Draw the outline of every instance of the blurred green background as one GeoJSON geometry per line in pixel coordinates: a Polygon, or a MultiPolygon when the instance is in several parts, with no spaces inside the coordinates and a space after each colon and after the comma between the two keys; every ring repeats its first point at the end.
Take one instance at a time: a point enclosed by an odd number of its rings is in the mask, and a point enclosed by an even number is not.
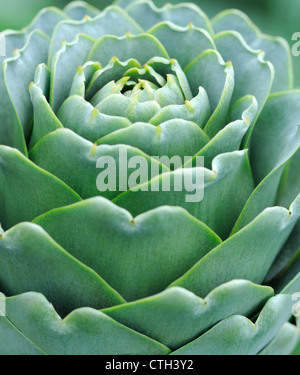
{"type": "MultiPolygon", "coordinates": [[[[296,32],[300,32],[300,0],[193,0],[193,2],[200,6],[210,17],[223,10],[229,8],[236,8],[246,12],[259,27],[264,32],[272,35],[285,37],[292,46],[292,35],[296,32]]],[[[41,8],[52,5],[62,8],[71,1],[65,0],[0,0],[0,31],[7,28],[16,29],[21,28],[29,23],[33,17],[41,8]]],[[[293,58],[294,62],[295,78],[295,86],[300,88],[300,56],[293,58]]],[[[114,0],[90,0],[89,2],[102,10],[105,6],[112,4],[114,0]]],[[[182,2],[182,0],[153,0],[158,6],[162,6],[165,2],[174,3],[182,2]]]]}

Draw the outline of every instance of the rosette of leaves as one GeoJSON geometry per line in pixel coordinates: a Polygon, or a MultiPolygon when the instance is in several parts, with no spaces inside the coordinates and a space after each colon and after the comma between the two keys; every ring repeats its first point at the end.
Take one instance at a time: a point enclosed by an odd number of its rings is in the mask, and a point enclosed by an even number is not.
{"type": "Polygon", "coordinates": [[[299,154],[300,91],[293,91],[291,57],[285,41],[263,35],[243,13],[228,10],[211,20],[196,6],[188,3],[157,8],[149,1],[122,1],[100,12],[86,3],[73,3],[63,11],[53,8],[43,10],[29,27],[19,32],[5,31],[7,57],[1,57],[0,156],[0,218],[2,226],[0,242],[0,290],[5,296],[5,317],[0,318],[0,353],[6,354],[290,354],[299,344],[299,326],[292,316],[300,289],[299,258],[300,231],[299,154]],[[183,166],[166,165],[163,158],[157,160],[158,176],[139,174],[138,165],[128,165],[131,176],[137,176],[135,189],[117,185],[116,191],[105,190],[106,178],[101,179],[108,166],[97,162],[106,156],[121,171],[120,150],[126,150],[128,158],[143,156],[149,165],[152,157],[190,156],[183,166]],[[200,167],[204,177],[204,199],[200,202],[187,202],[186,197],[191,191],[175,189],[175,178],[193,178],[200,167]],[[160,187],[167,178],[170,182],[170,191],[146,189],[154,182],[160,187]],[[205,167],[194,166],[197,155],[204,157],[205,167]]]}

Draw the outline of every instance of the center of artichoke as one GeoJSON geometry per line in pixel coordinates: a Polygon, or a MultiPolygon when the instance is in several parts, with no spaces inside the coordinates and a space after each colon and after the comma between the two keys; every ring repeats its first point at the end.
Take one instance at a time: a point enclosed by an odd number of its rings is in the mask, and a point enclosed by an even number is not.
{"type": "Polygon", "coordinates": [[[197,92],[192,93],[188,79],[177,60],[158,57],[154,57],[143,65],[136,59],[121,61],[117,57],[113,57],[104,68],[99,62],[88,61],[85,65],[79,67],[74,77],[69,96],[63,103],[57,114],[62,124],[84,138],[98,145],[125,145],[137,148],[150,157],[160,157],[165,156],[171,159],[176,156],[182,160],[191,158],[198,153],[200,149],[206,145],[209,139],[203,129],[211,115],[211,108],[207,92],[203,87],[199,87],[197,92]]]}
{"type": "MultiPolygon", "coordinates": [[[[132,122],[142,121],[143,122],[149,122],[160,111],[165,107],[172,105],[184,105],[186,100],[190,98],[185,94],[178,77],[178,73],[181,69],[177,61],[173,60],[169,61],[161,58],[154,58],[147,64],[142,67],[135,59],[124,63],[119,62],[115,56],[105,69],[97,69],[91,77],[91,70],[99,65],[89,63],[85,66],[79,68],[75,76],[72,89],[71,94],[82,92],[82,87],[85,83],[84,97],[88,102],[102,113],[111,116],[123,117],[126,112],[126,118],[132,122]],[[122,71],[115,71],[110,80],[105,77],[110,69],[115,70],[116,65],[120,67],[123,65],[122,71]],[[136,116],[135,109],[139,104],[143,104],[140,111],[140,116],[136,116]],[[174,66],[176,66],[177,73],[173,74],[174,66]],[[124,106],[128,110],[124,112],[124,106]]],[[[181,71],[182,78],[185,75],[181,71]]]]}

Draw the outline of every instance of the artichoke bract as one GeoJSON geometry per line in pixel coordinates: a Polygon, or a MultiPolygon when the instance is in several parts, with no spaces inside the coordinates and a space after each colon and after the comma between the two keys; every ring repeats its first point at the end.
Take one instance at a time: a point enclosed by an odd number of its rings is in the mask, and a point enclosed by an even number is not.
{"type": "Polygon", "coordinates": [[[121,1],[101,11],[83,2],[73,2],[65,9],[48,8],[41,11],[30,26],[19,32],[5,30],[6,56],[0,57],[3,73],[0,78],[0,283],[2,314],[0,321],[0,354],[181,354],[290,354],[299,350],[300,234],[300,150],[300,91],[293,90],[291,58],[287,41],[262,34],[243,13],[233,10],[223,12],[211,20],[194,4],[186,3],[158,8],[150,1],[121,1]]]}

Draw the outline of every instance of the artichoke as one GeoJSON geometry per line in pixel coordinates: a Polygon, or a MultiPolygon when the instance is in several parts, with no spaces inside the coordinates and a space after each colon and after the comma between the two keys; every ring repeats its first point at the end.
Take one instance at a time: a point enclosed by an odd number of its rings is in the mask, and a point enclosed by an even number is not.
{"type": "Polygon", "coordinates": [[[194,4],[186,3],[158,8],[149,0],[135,1],[123,0],[101,11],[83,2],[73,2],[62,11],[53,7],[42,10],[30,26],[19,32],[5,30],[6,56],[1,57],[2,73],[0,80],[0,283],[2,314],[0,321],[0,354],[141,354],[145,355],[188,354],[287,354],[299,352],[300,230],[300,184],[299,173],[300,151],[300,91],[294,90],[290,52],[286,41],[262,34],[243,13],[233,10],[223,12],[211,20],[194,4]]]}

